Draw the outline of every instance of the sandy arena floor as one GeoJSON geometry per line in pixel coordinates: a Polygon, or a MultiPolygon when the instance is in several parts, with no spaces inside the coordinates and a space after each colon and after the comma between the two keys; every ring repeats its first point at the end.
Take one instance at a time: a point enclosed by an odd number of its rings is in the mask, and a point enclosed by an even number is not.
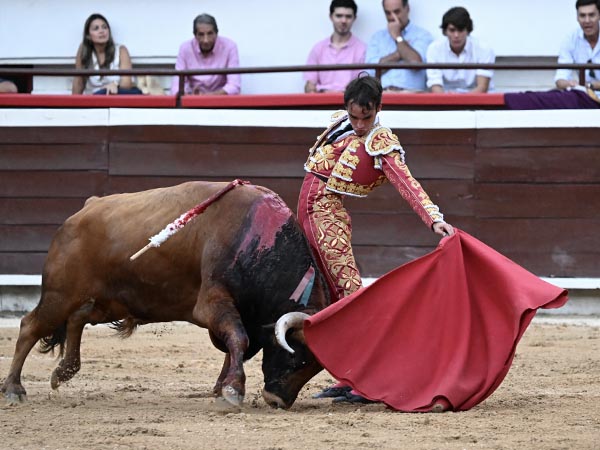
{"type": "MultiPolygon", "coordinates": [[[[247,381],[246,406],[240,411],[222,411],[209,394],[222,365],[222,354],[212,347],[206,331],[187,324],[165,324],[142,327],[128,340],[120,340],[105,326],[87,327],[82,346],[82,370],[56,393],[50,392],[49,377],[57,362],[52,356],[32,351],[24,367],[23,383],[28,392],[28,403],[10,406],[4,401],[0,407],[0,449],[325,449],[596,449],[600,448],[600,330],[598,326],[548,324],[535,322],[526,333],[518,348],[513,367],[499,389],[482,404],[467,412],[436,414],[409,414],[390,411],[380,404],[357,406],[332,403],[328,400],[314,400],[310,396],[333,381],[324,371],[303,389],[297,402],[289,411],[273,410],[264,403],[260,394],[262,378],[259,357],[246,363],[247,381]]],[[[0,328],[0,379],[6,375],[12,357],[18,328],[0,328]]]]}

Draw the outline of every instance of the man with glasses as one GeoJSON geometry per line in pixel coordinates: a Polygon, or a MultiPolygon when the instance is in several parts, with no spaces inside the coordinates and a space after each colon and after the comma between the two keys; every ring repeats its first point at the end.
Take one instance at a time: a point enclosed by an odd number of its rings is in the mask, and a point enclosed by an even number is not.
{"type": "MultiPolygon", "coordinates": [[[[577,0],[576,4],[577,14],[577,18],[580,28],[571,33],[563,43],[561,47],[558,59],[558,63],[600,63],[600,48],[599,41],[600,19],[600,2],[597,0],[577,0]]],[[[578,86],[578,72],[570,69],[558,69],[555,76],[555,82],[558,89],[566,89],[578,86]]],[[[586,86],[596,90],[600,90],[600,72],[592,70],[586,71],[586,86]]]]}

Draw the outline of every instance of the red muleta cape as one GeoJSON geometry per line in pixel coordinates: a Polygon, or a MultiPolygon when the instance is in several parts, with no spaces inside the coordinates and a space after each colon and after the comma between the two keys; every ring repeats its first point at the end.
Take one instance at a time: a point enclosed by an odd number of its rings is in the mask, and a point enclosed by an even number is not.
{"type": "Polygon", "coordinates": [[[558,308],[567,302],[567,291],[549,284],[463,231],[457,230],[456,234],[443,239],[435,250],[384,275],[372,284],[338,301],[305,321],[304,330],[307,344],[324,367],[338,380],[346,382],[362,395],[372,400],[381,401],[393,409],[409,412],[428,412],[438,400],[454,411],[468,410],[491,395],[507,374],[515,354],[516,346],[536,312],[537,308],[558,308]]]}

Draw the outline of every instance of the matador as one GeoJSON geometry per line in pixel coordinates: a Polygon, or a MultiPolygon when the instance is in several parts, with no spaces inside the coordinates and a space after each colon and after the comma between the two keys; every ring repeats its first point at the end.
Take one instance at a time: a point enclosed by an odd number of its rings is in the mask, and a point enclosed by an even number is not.
{"type": "Polygon", "coordinates": [[[440,235],[453,234],[452,226],[445,222],[443,215],[411,173],[405,162],[403,149],[396,135],[388,128],[380,125],[377,114],[381,108],[381,94],[379,82],[374,77],[361,77],[352,81],[348,86],[345,93],[346,110],[335,113],[330,126],[326,128],[309,151],[309,155],[304,167],[306,173],[300,193],[297,212],[300,223],[316,255],[321,268],[327,279],[332,296],[332,302],[344,297],[361,288],[361,279],[351,246],[352,220],[344,206],[344,196],[366,197],[372,190],[388,180],[409,204],[427,226],[440,235]]]}

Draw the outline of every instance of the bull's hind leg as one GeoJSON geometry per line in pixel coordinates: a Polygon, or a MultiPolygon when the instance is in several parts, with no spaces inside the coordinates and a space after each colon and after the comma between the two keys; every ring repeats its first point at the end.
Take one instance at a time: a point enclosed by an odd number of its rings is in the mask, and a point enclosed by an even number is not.
{"type": "Polygon", "coordinates": [[[19,335],[16,343],[14,356],[7,376],[4,381],[1,390],[10,403],[17,402],[26,400],[26,391],[21,383],[21,374],[24,363],[33,346],[43,337],[47,336],[55,332],[55,328],[46,322],[39,320],[38,311],[38,307],[25,316],[21,321],[19,335]]]}
{"type": "Polygon", "coordinates": [[[223,365],[219,376],[213,388],[213,392],[216,396],[220,396],[223,386],[223,382],[229,371],[230,365],[230,356],[226,348],[222,347],[222,344],[218,338],[209,330],[209,335],[214,346],[225,353],[223,365]]]}
{"type": "Polygon", "coordinates": [[[194,319],[201,325],[209,329],[211,334],[211,338],[217,347],[227,352],[222,371],[215,388],[220,387],[220,393],[225,400],[235,406],[241,406],[245,393],[245,374],[243,368],[243,358],[249,344],[249,340],[238,311],[235,306],[233,300],[225,289],[214,286],[208,289],[202,289],[193,312],[194,319]]]}
{"type": "Polygon", "coordinates": [[[90,301],[82,306],[76,311],[70,315],[67,321],[66,344],[66,350],[65,355],[53,372],[51,378],[51,385],[52,389],[57,389],[63,383],[69,380],[79,371],[81,366],[80,355],[80,347],[83,330],[86,324],[92,322],[102,322],[105,314],[101,311],[94,308],[94,302],[90,301]]]}

